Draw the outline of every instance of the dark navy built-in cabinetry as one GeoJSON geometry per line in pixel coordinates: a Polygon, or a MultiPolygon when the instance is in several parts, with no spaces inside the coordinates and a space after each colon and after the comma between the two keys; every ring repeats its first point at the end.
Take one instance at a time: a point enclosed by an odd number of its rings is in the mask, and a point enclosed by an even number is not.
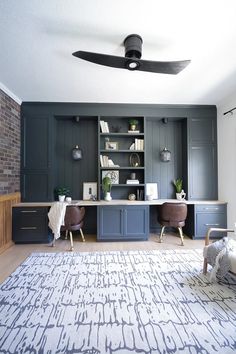
{"type": "MultiPolygon", "coordinates": [[[[101,201],[104,197],[102,191],[102,179],[105,174],[113,175],[112,199],[128,200],[130,194],[134,194],[137,200],[146,201],[146,183],[157,183],[159,199],[175,199],[173,180],[177,178],[183,178],[183,186],[189,201],[218,201],[217,160],[217,121],[216,106],[125,104],[51,103],[23,102],[22,107],[21,154],[21,193],[23,202],[52,202],[55,198],[55,189],[59,186],[65,186],[70,189],[72,200],[83,200],[83,182],[97,183],[97,198],[101,201]],[[77,144],[83,152],[83,159],[74,161],[70,153],[77,144]],[[168,163],[161,161],[160,153],[165,147],[171,151],[171,159],[168,163]],[[138,123],[135,132],[130,132],[129,119],[136,119],[138,123]],[[131,179],[131,174],[135,174],[136,184],[130,184],[126,181],[131,179]]],[[[108,206],[87,209],[86,216],[87,224],[90,228],[88,232],[97,232],[99,239],[113,240],[136,239],[147,239],[148,230],[158,229],[155,207],[108,206]]],[[[210,213],[200,211],[199,206],[195,205],[190,208],[190,221],[188,227],[190,234],[200,238],[205,232],[207,221],[213,218],[212,224],[225,225],[226,209],[210,213]]]]}
{"type": "Polygon", "coordinates": [[[97,238],[100,240],[147,240],[149,233],[149,206],[140,206],[136,205],[134,206],[100,206],[98,209],[98,221],[99,229],[97,238]]]}

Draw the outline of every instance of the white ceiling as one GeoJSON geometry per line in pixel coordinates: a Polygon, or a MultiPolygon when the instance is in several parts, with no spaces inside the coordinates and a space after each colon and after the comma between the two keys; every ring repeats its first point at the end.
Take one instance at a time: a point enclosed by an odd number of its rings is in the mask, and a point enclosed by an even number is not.
{"type": "Polygon", "coordinates": [[[4,87],[23,101],[98,102],[176,104],[217,104],[226,97],[236,91],[236,0],[145,0],[4,0],[0,0],[0,87],[4,87]],[[192,59],[191,64],[178,75],[168,75],[116,69],[87,62],[72,56],[72,52],[82,50],[124,56],[124,48],[122,44],[125,37],[133,32],[143,37],[143,59],[158,60],[177,60],[192,59]]]}

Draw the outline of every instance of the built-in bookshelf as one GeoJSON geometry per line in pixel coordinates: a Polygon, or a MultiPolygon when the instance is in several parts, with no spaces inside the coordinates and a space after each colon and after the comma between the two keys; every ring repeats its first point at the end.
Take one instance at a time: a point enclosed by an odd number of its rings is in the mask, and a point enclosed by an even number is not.
{"type": "Polygon", "coordinates": [[[103,177],[107,175],[112,178],[112,189],[111,193],[113,199],[128,199],[131,194],[135,195],[136,200],[145,200],[145,155],[144,132],[144,128],[145,124],[144,117],[135,117],[138,123],[135,128],[135,130],[131,130],[129,122],[133,117],[100,117],[99,122],[99,146],[98,150],[99,154],[98,160],[99,194],[99,198],[103,200],[103,195],[101,186],[103,177]]]}

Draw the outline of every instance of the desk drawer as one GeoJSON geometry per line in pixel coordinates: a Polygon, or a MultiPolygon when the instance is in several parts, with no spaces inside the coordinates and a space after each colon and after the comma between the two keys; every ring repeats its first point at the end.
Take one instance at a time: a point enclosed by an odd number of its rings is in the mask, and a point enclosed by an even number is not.
{"type": "Polygon", "coordinates": [[[213,213],[224,213],[226,210],[226,204],[202,204],[200,205],[196,205],[196,212],[213,213]]]}
{"type": "MultiPolygon", "coordinates": [[[[205,237],[206,234],[209,228],[226,228],[226,217],[224,213],[206,213],[202,214],[197,212],[196,217],[196,237],[201,238],[205,237]]],[[[214,235],[217,236],[217,234],[214,235]]]]}
{"type": "Polygon", "coordinates": [[[45,207],[38,208],[28,207],[21,208],[23,207],[13,207],[12,218],[12,239],[17,243],[43,242],[49,242],[48,218],[47,214],[49,209],[45,207]]]}

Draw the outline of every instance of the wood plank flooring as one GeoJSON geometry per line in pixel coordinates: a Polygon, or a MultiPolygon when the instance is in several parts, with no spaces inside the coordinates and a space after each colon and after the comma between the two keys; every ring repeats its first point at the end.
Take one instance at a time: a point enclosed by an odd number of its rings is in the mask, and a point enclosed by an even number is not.
{"type": "MultiPolygon", "coordinates": [[[[203,249],[204,245],[204,240],[193,240],[185,236],[185,246],[180,246],[180,238],[177,234],[171,233],[173,234],[166,234],[163,239],[163,243],[159,243],[158,240],[157,235],[151,233],[148,241],[114,242],[96,242],[96,235],[85,235],[86,242],[82,242],[81,238],[75,234],[74,239],[74,252],[84,252],[107,251],[146,250],[154,249],[152,250],[169,249],[180,249],[184,247],[188,249],[203,249]]],[[[0,284],[33,252],[67,252],[70,248],[70,240],[59,239],[56,242],[55,248],[48,244],[30,244],[14,245],[5,251],[0,256],[0,284]]]]}

